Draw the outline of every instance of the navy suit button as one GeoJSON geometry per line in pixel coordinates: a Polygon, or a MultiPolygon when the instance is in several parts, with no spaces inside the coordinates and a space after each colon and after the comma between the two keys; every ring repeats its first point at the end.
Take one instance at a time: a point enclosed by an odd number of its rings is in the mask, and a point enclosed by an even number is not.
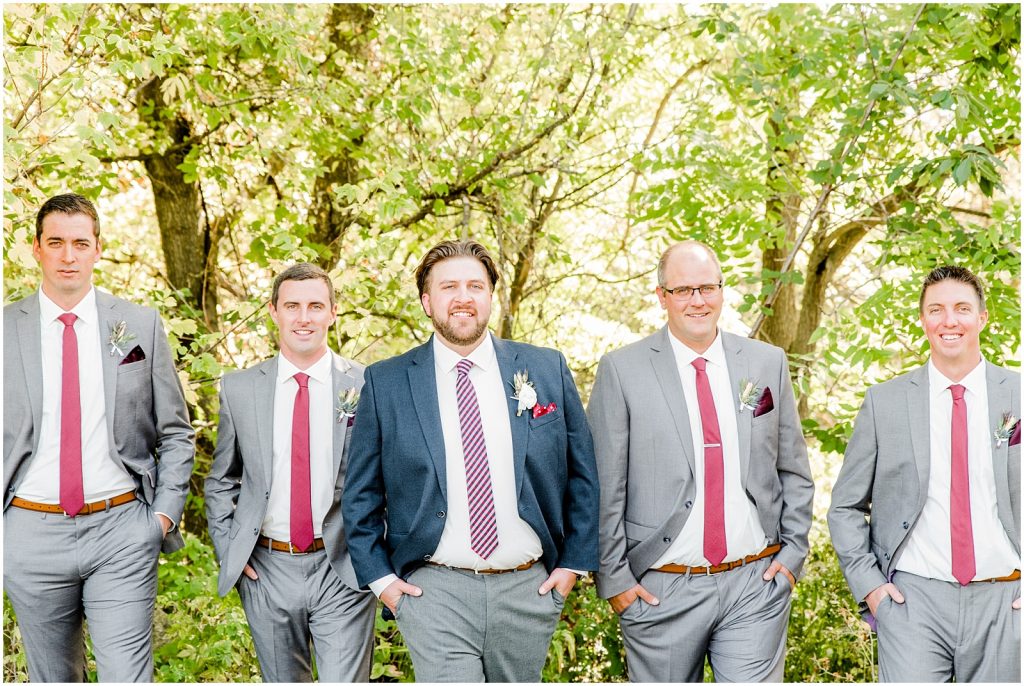
{"type": "Polygon", "coordinates": [[[692,500],[688,500],[689,501],[686,501],[685,506],[688,510],[689,509],[692,507],[692,500]]]}
{"type": "Polygon", "coordinates": [[[444,511],[440,511],[436,513],[436,516],[439,518],[443,518],[445,517],[445,513],[444,511]]]}
{"type": "Polygon", "coordinates": [[[909,529],[909,523],[904,521],[902,524],[902,526],[905,530],[908,529],[909,529]]]}
{"type": "Polygon", "coordinates": [[[427,554],[429,555],[424,555],[423,558],[424,561],[430,561],[431,557],[431,555],[427,554]]]}
{"type": "Polygon", "coordinates": [[[662,542],[669,543],[671,542],[671,538],[669,537],[664,537],[662,542]]]}

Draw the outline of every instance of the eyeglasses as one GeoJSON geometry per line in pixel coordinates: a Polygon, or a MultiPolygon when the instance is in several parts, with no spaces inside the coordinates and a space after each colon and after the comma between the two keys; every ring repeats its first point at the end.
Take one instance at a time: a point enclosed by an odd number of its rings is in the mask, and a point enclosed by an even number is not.
{"type": "Polygon", "coordinates": [[[709,299],[720,293],[724,283],[720,282],[716,284],[707,284],[693,287],[687,286],[682,286],[670,289],[662,286],[662,291],[669,295],[675,300],[679,302],[684,302],[689,301],[698,291],[704,299],[709,299]]]}

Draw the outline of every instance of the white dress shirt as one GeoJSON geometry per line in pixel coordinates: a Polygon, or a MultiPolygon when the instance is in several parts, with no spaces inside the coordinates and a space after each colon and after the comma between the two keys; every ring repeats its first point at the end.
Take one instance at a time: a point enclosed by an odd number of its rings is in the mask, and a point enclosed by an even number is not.
{"type": "MultiPolygon", "coordinates": [[[[688,412],[696,470],[694,476],[696,491],[693,506],[684,525],[667,550],[651,567],[656,568],[670,563],[691,566],[708,566],[703,550],[705,495],[704,478],[704,442],[696,388],[696,369],[690,364],[697,356],[707,359],[706,372],[717,412],[722,445],[724,473],[724,505],[727,552],[723,562],[733,561],[760,552],[765,548],[767,540],[754,505],[746,495],[741,482],[736,413],[737,379],[735,385],[730,378],[721,337],[718,333],[710,348],[702,354],[696,353],[670,333],[669,337],[674,354],[688,412]]],[[[681,455],[666,455],[665,459],[685,460],[681,455]]]]}
{"type": "MultiPolygon", "coordinates": [[[[949,386],[955,383],[944,376],[929,359],[928,367],[930,435],[929,449],[930,459],[927,496],[917,523],[910,533],[904,550],[897,562],[896,569],[927,578],[956,582],[952,574],[950,517],[952,395],[949,386]]],[[[998,516],[996,487],[992,459],[992,447],[994,427],[990,427],[985,363],[983,359],[959,384],[965,387],[964,399],[966,404],[968,436],[968,474],[976,570],[975,579],[987,579],[1005,576],[1020,568],[1020,558],[1015,553],[998,516]]]]}
{"type": "Polygon", "coordinates": [[[264,535],[273,539],[286,542],[290,540],[291,482],[291,439],[293,410],[298,384],[294,377],[299,371],[308,374],[310,447],[310,474],[312,519],[315,537],[321,537],[323,521],[332,504],[335,480],[333,476],[333,441],[336,400],[333,396],[332,371],[333,355],[329,349],[319,360],[305,370],[300,370],[282,355],[278,354],[278,371],[275,390],[273,424],[273,450],[270,495],[262,529],[264,535]]]}
{"type": "MultiPolygon", "coordinates": [[[[94,502],[135,490],[137,484],[121,464],[112,457],[107,428],[102,355],[109,354],[105,348],[100,324],[94,288],[90,288],[85,297],[70,311],[78,317],[73,325],[77,340],[78,348],[82,443],[82,476],[85,502],[94,502]]],[[[66,312],[39,289],[38,295],[40,312],[42,380],[42,412],[35,454],[16,492],[16,496],[39,503],[59,504],[61,405],[64,324],[57,318],[66,312]]]]}

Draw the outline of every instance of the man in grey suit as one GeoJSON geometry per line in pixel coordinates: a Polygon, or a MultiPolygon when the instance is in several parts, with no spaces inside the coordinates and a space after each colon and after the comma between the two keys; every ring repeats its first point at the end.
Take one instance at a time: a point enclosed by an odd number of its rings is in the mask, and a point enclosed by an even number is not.
{"type": "Polygon", "coordinates": [[[312,641],[319,679],[325,682],[368,681],[371,667],[375,597],[359,590],[345,540],[340,501],[356,404],[363,381],[363,367],[329,351],[326,338],[337,312],[333,286],[326,272],[313,264],[299,263],[278,274],[273,284],[269,312],[278,329],[280,354],[251,368],[225,376],[221,386],[219,427],[213,465],[205,484],[208,527],[221,565],[218,592],[223,596],[236,586],[246,614],[265,682],[310,682],[313,676],[309,645],[312,641]]]}
{"type": "Polygon", "coordinates": [[[37,213],[33,254],[41,266],[42,282],[37,293],[4,307],[4,588],[15,607],[32,681],[79,682],[85,678],[83,620],[87,620],[100,681],[152,681],[152,621],[157,588],[157,561],[161,548],[168,553],[184,545],[176,525],[183,512],[194,455],[194,432],[158,313],[92,288],[92,271],[101,254],[99,217],[92,202],[77,194],[62,194],[49,199],[37,213]]]}
{"type": "Polygon", "coordinates": [[[781,681],[791,592],[807,555],[813,485],[785,356],[782,349],[719,331],[717,324],[723,306],[722,272],[715,253],[703,243],[689,240],[670,247],[659,260],[657,296],[668,317],[667,326],[647,338],[605,355],[600,362],[588,409],[598,465],[601,495],[599,595],[608,599],[619,618],[626,648],[629,679],[644,682],[691,682],[701,680],[706,655],[718,681],[781,681]]]}
{"type": "Polygon", "coordinates": [[[842,570],[866,620],[877,628],[880,681],[888,682],[994,681],[1020,683],[1020,375],[987,362],[980,353],[980,334],[988,319],[983,287],[977,276],[961,266],[936,267],[924,280],[919,303],[919,317],[932,353],[927,364],[867,390],[833,493],[827,521],[842,570]]]}

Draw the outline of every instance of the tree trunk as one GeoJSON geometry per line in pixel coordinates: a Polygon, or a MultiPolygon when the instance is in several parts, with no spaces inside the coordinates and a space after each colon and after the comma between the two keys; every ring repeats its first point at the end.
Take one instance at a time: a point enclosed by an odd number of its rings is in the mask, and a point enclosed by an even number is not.
{"type": "Polygon", "coordinates": [[[163,152],[155,152],[145,157],[144,162],[153,192],[154,200],[168,280],[173,288],[190,290],[189,302],[201,315],[207,331],[215,331],[218,327],[216,280],[214,267],[218,251],[217,238],[200,219],[200,194],[198,181],[187,181],[179,167],[192,149],[190,124],[181,113],[167,111],[160,92],[161,79],[153,78],[139,90],[137,104],[143,119],[156,129],[165,127],[172,144],[163,152]],[[146,114],[146,103],[153,103],[152,114],[146,114]]]}

